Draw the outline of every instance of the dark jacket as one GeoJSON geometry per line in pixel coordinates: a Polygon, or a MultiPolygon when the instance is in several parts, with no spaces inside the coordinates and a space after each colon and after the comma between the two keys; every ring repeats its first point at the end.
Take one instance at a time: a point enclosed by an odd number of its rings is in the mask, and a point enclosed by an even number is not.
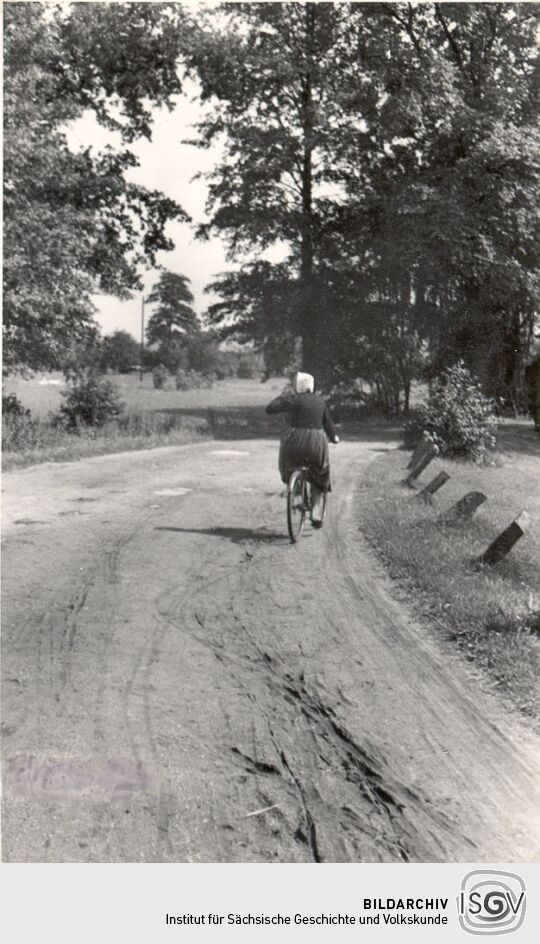
{"type": "Polygon", "coordinates": [[[324,429],[329,439],[333,441],[337,435],[337,431],[331,418],[329,410],[325,400],[319,395],[312,393],[282,395],[274,399],[266,408],[266,414],[276,414],[282,412],[291,412],[290,425],[292,429],[324,429]]]}

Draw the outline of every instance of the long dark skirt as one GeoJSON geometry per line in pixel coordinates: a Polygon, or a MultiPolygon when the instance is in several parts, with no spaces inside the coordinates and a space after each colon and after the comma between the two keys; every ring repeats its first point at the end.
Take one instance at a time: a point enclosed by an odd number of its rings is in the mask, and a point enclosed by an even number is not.
{"type": "Polygon", "coordinates": [[[288,429],[283,436],[280,444],[279,463],[279,469],[283,483],[288,483],[291,472],[300,467],[305,466],[309,467],[309,475],[310,481],[323,491],[331,491],[328,443],[325,431],[314,429],[288,429]]]}

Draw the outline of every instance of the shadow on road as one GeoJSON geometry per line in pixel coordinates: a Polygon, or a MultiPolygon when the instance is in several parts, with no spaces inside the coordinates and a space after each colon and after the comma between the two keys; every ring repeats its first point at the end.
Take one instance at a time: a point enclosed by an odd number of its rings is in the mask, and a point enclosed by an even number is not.
{"type": "Polygon", "coordinates": [[[270,438],[279,439],[285,428],[286,424],[285,419],[281,416],[266,415],[263,407],[246,407],[200,408],[164,408],[154,411],[163,415],[168,416],[175,426],[182,426],[184,422],[191,420],[204,421],[213,438],[223,440],[234,440],[258,438],[270,438]]]}
{"type": "MultiPolygon", "coordinates": [[[[161,408],[154,411],[168,418],[172,428],[180,428],[187,423],[203,424],[204,428],[209,431],[215,440],[236,440],[260,438],[271,439],[279,439],[288,427],[288,417],[284,414],[266,415],[262,406],[248,406],[246,407],[182,408],[161,408]]],[[[396,445],[400,440],[402,425],[398,420],[387,420],[383,418],[367,416],[360,420],[345,420],[338,424],[339,437],[346,441],[378,441],[385,440],[396,445]]]]}
{"type": "Polygon", "coordinates": [[[187,528],[168,526],[157,526],[154,530],[161,531],[168,531],[182,533],[204,534],[213,537],[217,537],[227,539],[239,544],[243,544],[247,542],[264,543],[272,543],[279,539],[284,540],[288,540],[285,534],[277,532],[259,531],[246,528],[223,527],[203,528],[187,528]]]}

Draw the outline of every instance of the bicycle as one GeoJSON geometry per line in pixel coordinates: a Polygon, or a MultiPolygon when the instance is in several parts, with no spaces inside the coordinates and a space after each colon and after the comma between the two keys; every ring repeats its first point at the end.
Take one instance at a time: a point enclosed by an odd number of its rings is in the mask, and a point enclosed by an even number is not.
{"type": "MultiPolygon", "coordinates": [[[[303,466],[291,472],[287,489],[287,522],[290,539],[294,544],[298,541],[303,531],[306,514],[312,510],[311,485],[309,478],[309,467],[303,466]]],[[[322,500],[321,518],[319,527],[322,526],[326,510],[327,493],[323,491],[322,500]]]]}

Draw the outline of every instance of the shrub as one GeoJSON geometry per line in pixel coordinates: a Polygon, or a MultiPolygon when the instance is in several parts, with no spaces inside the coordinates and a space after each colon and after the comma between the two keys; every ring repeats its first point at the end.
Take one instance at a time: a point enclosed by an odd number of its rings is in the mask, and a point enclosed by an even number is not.
{"type": "Polygon", "coordinates": [[[214,371],[217,380],[221,381],[229,379],[233,374],[230,367],[226,365],[217,364],[214,371]]]}
{"type": "Polygon", "coordinates": [[[2,395],[2,430],[3,450],[8,451],[14,451],[30,447],[35,443],[37,423],[32,419],[30,410],[25,408],[14,393],[2,395]]]}
{"type": "Polygon", "coordinates": [[[424,415],[424,407],[417,407],[409,411],[408,418],[402,432],[403,445],[406,450],[414,450],[419,441],[426,426],[421,424],[426,422],[424,415]]]}
{"type": "Polygon", "coordinates": [[[370,397],[363,391],[361,381],[357,380],[353,380],[348,382],[342,382],[333,386],[328,394],[327,401],[335,421],[339,422],[343,420],[354,420],[359,418],[365,411],[366,406],[370,401],[370,397]]]}
{"type": "Polygon", "coordinates": [[[405,444],[412,448],[420,438],[423,431],[429,432],[443,455],[480,462],[485,461],[489,452],[495,448],[496,421],[493,402],[483,394],[479,385],[461,361],[443,371],[433,383],[427,404],[418,408],[414,415],[405,426],[405,444]]]}
{"type": "Polygon", "coordinates": [[[216,378],[215,374],[206,375],[193,370],[179,369],[175,377],[176,390],[186,390],[202,388],[210,388],[213,384],[216,378]]]}
{"type": "Polygon", "coordinates": [[[124,412],[118,422],[118,433],[132,437],[151,436],[162,433],[167,433],[175,428],[176,416],[172,413],[161,413],[148,410],[142,410],[133,408],[124,412]]]}
{"type": "Polygon", "coordinates": [[[19,399],[15,394],[11,393],[2,395],[2,415],[4,420],[8,420],[12,418],[18,418],[22,417],[29,418],[31,417],[31,411],[25,408],[19,399]]]}
{"type": "Polygon", "coordinates": [[[237,374],[238,378],[243,379],[257,379],[262,373],[260,358],[253,354],[247,354],[241,356],[238,363],[237,374]]]}
{"type": "Polygon", "coordinates": [[[152,369],[153,384],[155,389],[166,389],[169,385],[171,377],[170,373],[164,365],[160,363],[152,369]]]}
{"type": "Polygon", "coordinates": [[[98,378],[93,374],[74,382],[70,388],[61,394],[65,399],[57,415],[57,420],[59,424],[72,431],[79,431],[81,427],[99,428],[119,416],[122,409],[122,405],[117,388],[112,382],[98,378]]]}

